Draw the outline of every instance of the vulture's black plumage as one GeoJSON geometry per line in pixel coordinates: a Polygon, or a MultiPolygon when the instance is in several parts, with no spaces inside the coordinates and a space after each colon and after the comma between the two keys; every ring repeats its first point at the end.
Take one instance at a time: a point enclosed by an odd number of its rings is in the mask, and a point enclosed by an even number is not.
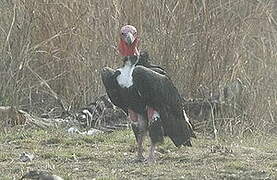
{"type": "Polygon", "coordinates": [[[106,89],[106,91],[112,102],[117,106],[123,109],[127,114],[129,113],[128,109],[140,115],[141,119],[137,121],[131,121],[133,131],[134,131],[139,147],[138,155],[140,160],[142,157],[142,145],[143,137],[148,130],[152,144],[149,157],[150,162],[154,159],[153,153],[156,144],[163,142],[163,137],[166,136],[170,137],[174,144],[178,147],[182,145],[191,146],[190,138],[195,136],[182,107],[182,98],[175,87],[172,82],[163,69],[158,66],[149,64],[148,59],[142,56],[129,56],[124,59],[125,66],[123,68],[127,66],[126,64],[131,63],[128,65],[133,66],[133,70],[131,74],[133,84],[129,87],[122,87],[119,85],[118,78],[121,74],[122,69],[114,70],[107,67],[102,70],[101,74],[103,83],[106,89]],[[157,112],[154,118],[149,118],[147,108],[152,108],[157,112]]]}
{"type": "Polygon", "coordinates": [[[123,61],[124,62],[123,67],[116,70],[106,67],[101,72],[101,77],[107,93],[111,101],[117,106],[123,109],[130,117],[131,123],[138,145],[138,158],[142,160],[142,144],[144,135],[149,131],[149,135],[151,140],[151,146],[148,161],[154,161],[154,152],[156,144],[163,142],[164,136],[168,136],[178,148],[181,145],[191,146],[191,137],[195,137],[191,126],[182,107],[182,99],[180,95],[170,79],[167,75],[164,69],[156,65],[150,64],[148,52],[140,53],[137,48],[138,43],[137,32],[134,26],[127,25],[121,28],[121,39],[119,45],[119,52],[124,56],[123,61]]]}

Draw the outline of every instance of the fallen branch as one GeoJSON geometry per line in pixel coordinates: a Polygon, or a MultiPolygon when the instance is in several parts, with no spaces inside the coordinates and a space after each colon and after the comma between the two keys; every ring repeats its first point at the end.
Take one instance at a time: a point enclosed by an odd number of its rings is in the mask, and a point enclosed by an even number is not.
{"type": "Polygon", "coordinates": [[[29,124],[34,125],[40,128],[44,129],[50,127],[54,127],[56,126],[58,122],[57,121],[53,121],[49,119],[46,119],[33,116],[22,110],[19,110],[17,109],[13,106],[0,106],[0,122],[4,122],[5,123],[0,126],[3,127],[12,127],[18,125],[22,125],[29,124]]]}

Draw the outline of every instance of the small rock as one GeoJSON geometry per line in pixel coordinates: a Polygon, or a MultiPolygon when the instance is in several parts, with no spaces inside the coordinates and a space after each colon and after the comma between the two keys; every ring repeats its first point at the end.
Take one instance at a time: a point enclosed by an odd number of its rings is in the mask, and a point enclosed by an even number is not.
{"type": "Polygon", "coordinates": [[[30,171],[24,175],[21,179],[21,180],[24,179],[31,179],[46,180],[62,180],[64,179],[56,175],[53,175],[45,171],[40,171],[32,170],[34,171],[30,171]]]}
{"type": "Polygon", "coordinates": [[[90,135],[94,136],[92,135],[97,135],[105,132],[102,131],[97,129],[93,129],[93,128],[87,131],[82,132],[77,129],[78,128],[72,127],[67,130],[69,132],[67,133],[74,134],[79,134],[86,135],[90,135]]]}
{"type": "Polygon", "coordinates": [[[85,134],[90,135],[95,135],[103,133],[103,131],[96,129],[91,129],[86,132],[85,133],[85,134]]]}
{"type": "Polygon", "coordinates": [[[25,152],[20,155],[19,159],[21,162],[25,162],[32,161],[34,159],[34,155],[32,154],[30,154],[25,152]]]}
{"type": "Polygon", "coordinates": [[[74,133],[80,134],[81,133],[77,128],[73,127],[69,128],[67,131],[69,132],[67,133],[76,134],[74,133]]]}

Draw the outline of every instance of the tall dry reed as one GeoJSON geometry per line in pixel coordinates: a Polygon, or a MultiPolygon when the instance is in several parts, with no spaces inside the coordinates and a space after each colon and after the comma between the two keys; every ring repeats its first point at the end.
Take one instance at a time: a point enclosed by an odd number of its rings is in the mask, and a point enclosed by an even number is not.
{"type": "Polygon", "coordinates": [[[236,120],[237,126],[240,130],[253,129],[271,130],[274,125],[276,126],[277,106],[277,71],[276,58],[277,22],[276,3],[272,0],[261,1],[229,0],[212,1],[180,0],[175,1],[157,0],[89,0],[81,1],[59,0],[5,0],[0,2],[0,45],[1,49],[0,66],[0,104],[18,106],[39,113],[52,109],[58,96],[67,107],[77,108],[86,104],[99,95],[105,93],[99,75],[99,70],[105,66],[118,67],[121,63],[117,50],[118,33],[121,26],[125,24],[132,24],[137,27],[141,41],[140,48],[148,50],[154,62],[165,67],[181,93],[188,98],[197,98],[197,89],[200,85],[208,87],[214,91],[238,78],[243,82],[244,89],[242,97],[246,106],[244,114],[236,120]]]}

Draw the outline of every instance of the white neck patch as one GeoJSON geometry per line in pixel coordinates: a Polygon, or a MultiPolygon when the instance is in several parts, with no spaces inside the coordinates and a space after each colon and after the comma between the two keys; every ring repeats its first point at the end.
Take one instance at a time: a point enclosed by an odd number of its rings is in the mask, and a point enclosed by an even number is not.
{"type": "Polygon", "coordinates": [[[132,74],[135,67],[136,66],[132,66],[128,60],[123,67],[118,69],[121,73],[117,78],[116,78],[119,85],[124,88],[128,88],[133,85],[132,74]]]}

